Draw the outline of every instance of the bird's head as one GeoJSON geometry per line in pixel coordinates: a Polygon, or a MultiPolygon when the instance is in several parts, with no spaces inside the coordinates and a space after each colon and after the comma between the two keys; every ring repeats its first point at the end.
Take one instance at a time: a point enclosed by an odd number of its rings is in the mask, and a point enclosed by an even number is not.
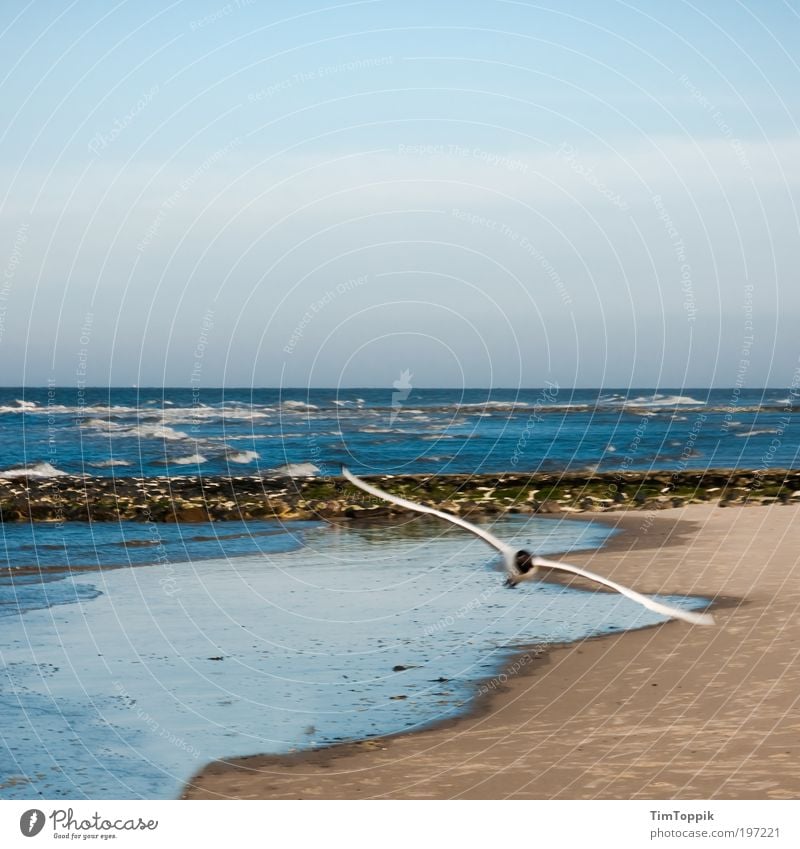
{"type": "Polygon", "coordinates": [[[533,556],[527,550],[518,550],[515,555],[515,564],[516,568],[520,573],[525,574],[534,569],[533,556]]]}

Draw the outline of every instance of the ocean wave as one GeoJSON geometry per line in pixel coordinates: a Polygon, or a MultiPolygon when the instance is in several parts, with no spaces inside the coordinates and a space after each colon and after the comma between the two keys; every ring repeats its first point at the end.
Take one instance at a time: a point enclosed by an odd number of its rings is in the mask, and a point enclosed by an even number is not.
{"type": "Polygon", "coordinates": [[[106,419],[102,419],[92,418],[84,420],[81,424],[82,427],[86,429],[91,429],[102,430],[111,429],[117,424],[106,419]]]}
{"type": "Polygon", "coordinates": [[[261,440],[270,439],[282,439],[286,437],[287,433],[276,432],[278,433],[249,433],[237,435],[226,434],[225,440],[229,442],[261,440]]]}
{"type": "Polygon", "coordinates": [[[559,402],[553,401],[549,402],[539,401],[515,400],[517,401],[488,401],[463,403],[450,406],[438,407],[437,411],[445,412],[452,409],[459,411],[481,410],[510,411],[537,411],[541,410],[546,412],[583,411],[591,408],[590,404],[583,402],[559,402]]]}
{"type": "Polygon", "coordinates": [[[0,405],[0,413],[40,416],[60,415],[76,418],[81,425],[109,429],[116,423],[128,428],[148,422],[159,423],[166,427],[195,424],[201,425],[231,422],[272,422],[280,412],[285,414],[331,416],[346,421],[361,421],[366,417],[377,420],[399,413],[401,417],[459,415],[475,418],[484,418],[503,413],[519,415],[576,414],[598,411],[619,410],[634,414],[649,410],[659,414],[677,410],[684,412],[800,412],[798,399],[765,399],[759,404],[709,402],[687,395],[657,393],[630,398],[620,394],[605,394],[592,401],[561,402],[525,399],[443,403],[432,401],[429,405],[416,399],[416,406],[399,410],[388,403],[365,406],[363,400],[335,399],[320,401],[319,405],[297,400],[287,400],[279,404],[250,404],[242,402],[171,406],[164,401],[162,406],[148,404],[140,407],[121,405],[42,405],[32,402],[18,400],[15,405],[0,405]]]}
{"type": "Polygon", "coordinates": [[[525,406],[527,402],[519,401],[493,401],[488,400],[479,402],[466,402],[455,404],[458,409],[484,408],[507,409],[512,409],[520,405],[525,406]]]}
{"type": "Polygon", "coordinates": [[[14,403],[18,406],[6,405],[0,405],[0,414],[6,413],[41,414],[50,415],[48,414],[63,413],[68,411],[73,408],[54,404],[47,406],[40,406],[35,402],[24,401],[17,399],[14,403]]]}
{"type": "Polygon", "coordinates": [[[282,407],[292,410],[294,409],[299,410],[316,410],[320,407],[309,403],[295,400],[287,400],[282,402],[282,407]]]}
{"type": "Polygon", "coordinates": [[[135,426],[119,431],[117,435],[142,439],[157,439],[169,441],[177,441],[189,439],[189,435],[183,432],[161,424],[154,424],[152,425],[143,425],[135,426]]]}
{"type": "Polygon", "coordinates": [[[86,464],[96,468],[110,468],[118,466],[128,466],[133,465],[128,461],[115,458],[102,461],[90,462],[86,464]]]}
{"type": "Polygon", "coordinates": [[[400,417],[422,415],[427,416],[444,414],[449,416],[460,415],[468,417],[490,416],[494,413],[546,413],[583,412],[593,409],[593,405],[586,403],[548,403],[521,401],[495,401],[491,402],[477,402],[445,404],[436,404],[413,409],[406,408],[400,409],[387,405],[373,406],[357,410],[340,407],[337,412],[342,419],[346,419],[348,413],[352,413],[360,419],[367,415],[377,418],[382,418],[397,413],[400,417]]]}
{"type": "Polygon", "coordinates": [[[533,409],[533,405],[523,402],[486,401],[488,402],[466,403],[457,404],[450,406],[444,406],[435,408],[432,412],[444,413],[453,412],[457,414],[460,413],[471,416],[483,416],[490,415],[494,412],[514,412],[523,411],[528,408],[533,409]]]}
{"type": "Polygon", "coordinates": [[[182,424],[198,422],[210,423],[216,421],[252,421],[271,418],[275,412],[275,408],[267,406],[260,407],[252,406],[219,407],[213,406],[197,406],[195,407],[174,407],[168,410],[160,410],[162,421],[177,424],[182,424]]]}
{"type": "Polygon", "coordinates": [[[41,478],[47,478],[67,475],[69,473],[59,470],[47,462],[41,462],[32,466],[26,467],[21,467],[0,471],[0,478],[18,478],[22,477],[41,478]]]}
{"type": "Polygon", "coordinates": [[[273,470],[274,473],[291,477],[299,477],[314,476],[320,473],[320,469],[312,463],[290,463],[273,470]]]}
{"type": "Polygon", "coordinates": [[[705,402],[694,398],[690,396],[676,395],[665,395],[655,394],[652,396],[643,396],[618,402],[611,402],[610,406],[620,402],[622,407],[650,408],[688,406],[694,406],[705,407],[705,402]]]}
{"type": "MultiPolygon", "coordinates": [[[[688,396],[672,395],[655,395],[628,399],[622,396],[603,396],[595,402],[549,403],[522,401],[505,401],[458,403],[446,405],[436,404],[416,410],[404,409],[400,411],[400,416],[420,414],[456,416],[460,414],[469,418],[488,417],[498,413],[512,413],[518,415],[534,413],[538,415],[557,414],[576,414],[620,410],[631,413],[641,413],[651,415],[667,414],[676,410],[682,413],[692,412],[725,413],[734,411],[738,413],[779,412],[791,412],[800,413],[800,403],[790,410],[787,406],[768,400],[761,404],[737,405],[716,403],[712,404],[688,396]]],[[[341,420],[362,420],[366,415],[376,419],[388,417],[397,410],[389,405],[380,405],[358,410],[338,407],[337,414],[341,420]]]]}
{"type": "MultiPolygon", "coordinates": [[[[490,410],[541,408],[550,409],[577,409],[619,405],[693,406],[738,407],[741,403],[756,408],[770,407],[776,409],[800,405],[800,393],[794,396],[772,390],[747,393],[723,390],[698,390],[699,398],[684,393],[680,390],[664,391],[633,389],[630,393],[569,390],[551,394],[527,390],[502,398],[488,396],[478,401],[463,396],[447,398],[440,395],[416,396],[405,402],[405,411],[490,410]]],[[[148,414],[247,417],[253,414],[264,415],[284,410],[347,410],[355,413],[362,406],[365,412],[392,410],[391,393],[387,391],[373,396],[368,404],[363,398],[317,397],[312,392],[306,400],[277,398],[226,400],[210,402],[192,401],[186,396],[178,401],[166,399],[149,399],[138,404],[127,402],[111,403],[107,400],[84,404],[75,403],[74,393],[67,392],[47,400],[44,395],[36,401],[9,397],[0,405],[0,412],[47,414],[52,412],[97,417],[148,414]]]]}
{"type": "Polygon", "coordinates": [[[753,436],[774,434],[778,433],[778,429],[774,428],[764,428],[762,429],[753,429],[747,432],[739,432],[735,434],[736,437],[743,438],[747,438],[753,436]]]}
{"type": "Polygon", "coordinates": [[[208,460],[204,455],[197,453],[194,454],[180,457],[170,458],[166,461],[161,461],[166,465],[199,465],[208,462],[208,460]]]}
{"type": "Polygon", "coordinates": [[[105,435],[124,438],[155,439],[170,441],[178,441],[190,438],[187,434],[157,421],[151,424],[126,424],[103,419],[89,419],[83,423],[83,427],[100,431],[105,435]]]}
{"type": "Polygon", "coordinates": [[[230,462],[241,464],[249,464],[261,458],[258,452],[250,450],[244,450],[246,451],[230,452],[226,455],[226,459],[230,462]]]}
{"type": "MultiPolygon", "coordinates": [[[[141,406],[117,405],[70,405],[56,404],[40,405],[35,402],[27,402],[17,401],[17,406],[7,405],[0,405],[0,413],[29,413],[45,415],[59,414],[76,417],[92,416],[92,420],[115,420],[151,418],[160,418],[166,421],[187,421],[213,419],[247,420],[261,418],[268,418],[275,414],[277,408],[269,405],[250,405],[233,402],[214,405],[175,406],[173,402],[164,401],[163,408],[148,403],[141,406]]],[[[307,409],[317,409],[312,404],[307,409]]]]}

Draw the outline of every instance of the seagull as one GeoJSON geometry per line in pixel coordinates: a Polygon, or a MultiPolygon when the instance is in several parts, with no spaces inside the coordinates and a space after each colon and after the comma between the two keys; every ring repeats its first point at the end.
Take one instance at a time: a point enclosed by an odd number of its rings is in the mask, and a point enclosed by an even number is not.
{"type": "Polygon", "coordinates": [[[523,549],[517,550],[503,542],[486,530],[474,525],[455,515],[387,493],[359,478],[343,466],[342,473],[346,480],[369,494],[412,511],[435,516],[458,526],[477,536],[501,553],[507,574],[506,586],[514,587],[521,582],[534,579],[541,569],[556,570],[577,575],[605,586],[657,613],[693,624],[704,625],[714,625],[714,618],[709,614],[688,611],[665,604],[618,583],[592,572],[561,561],[554,561],[535,555],[523,549]]]}

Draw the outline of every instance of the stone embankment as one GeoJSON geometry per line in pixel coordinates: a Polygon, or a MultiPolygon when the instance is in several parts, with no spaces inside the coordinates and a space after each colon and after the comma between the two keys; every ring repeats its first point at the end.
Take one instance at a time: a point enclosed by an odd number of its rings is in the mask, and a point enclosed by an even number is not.
{"type": "MultiPolygon", "coordinates": [[[[233,477],[121,478],[59,476],[61,477],[0,479],[0,518],[3,522],[26,521],[115,521],[196,522],[252,519],[359,519],[386,517],[404,512],[355,488],[340,478],[233,477]]],[[[651,510],[717,500],[721,505],[791,503],[800,499],[800,471],[773,470],[765,471],[713,470],[704,472],[644,472],[496,474],[424,476],[376,476],[369,478],[374,484],[393,493],[461,515],[516,513],[573,513],[628,509],[651,510]]]]}

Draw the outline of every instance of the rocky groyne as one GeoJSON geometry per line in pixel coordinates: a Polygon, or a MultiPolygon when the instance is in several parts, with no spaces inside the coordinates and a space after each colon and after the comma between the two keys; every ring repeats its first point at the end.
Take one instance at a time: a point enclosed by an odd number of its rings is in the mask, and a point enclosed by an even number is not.
{"type": "MultiPolygon", "coordinates": [[[[257,519],[365,519],[395,515],[404,511],[372,498],[338,477],[318,478],[191,476],[175,478],[63,477],[0,479],[0,518],[4,522],[114,521],[193,522],[257,519]]],[[[741,471],[720,469],[701,472],[642,472],[495,474],[424,476],[373,476],[368,479],[388,491],[459,514],[542,513],[600,512],[623,509],[659,509],[701,502],[768,504],[790,503],[800,498],[800,470],[741,471]]]]}

